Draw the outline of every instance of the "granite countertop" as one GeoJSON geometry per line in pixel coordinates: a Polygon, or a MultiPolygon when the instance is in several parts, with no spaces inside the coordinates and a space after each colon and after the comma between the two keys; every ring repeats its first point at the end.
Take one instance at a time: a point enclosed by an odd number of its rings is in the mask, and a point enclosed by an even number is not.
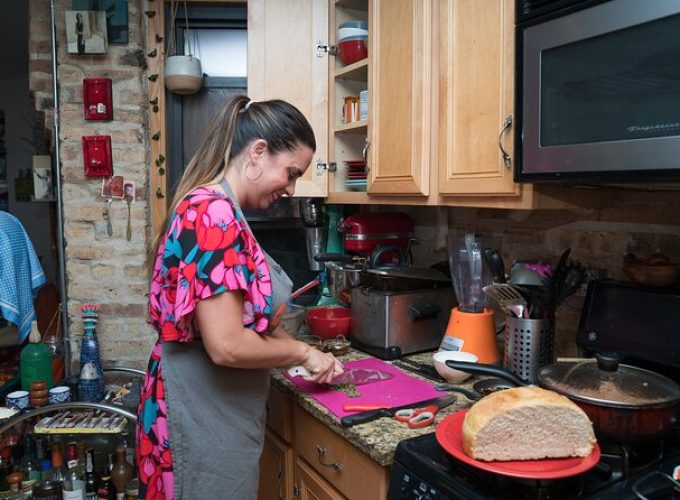
{"type": "MultiPolygon", "coordinates": [[[[448,407],[444,408],[437,414],[435,425],[419,429],[413,429],[402,423],[391,418],[381,418],[369,423],[358,425],[348,428],[342,426],[339,419],[324,406],[300,390],[278,370],[272,370],[272,385],[286,393],[291,395],[295,403],[300,406],[382,466],[386,466],[392,463],[397,444],[402,440],[434,432],[436,424],[449,415],[461,409],[469,407],[474,403],[461,394],[452,392],[441,392],[442,396],[449,394],[456,395],[456,401],[448,407]]],[[[371,355],[353,349],[345,355],[337,357],[342,361],[347,361],[372,357],[371,355]]],[[[406,359],[432,364],[432,352],[406,356],[406,359]]],[[[473,376],[458,386],[469,389],[478,378],[473,376]]],[[[434,385],[434,382],[409,371],[403,371],[408,375],[428,382],[434,385]]]]}

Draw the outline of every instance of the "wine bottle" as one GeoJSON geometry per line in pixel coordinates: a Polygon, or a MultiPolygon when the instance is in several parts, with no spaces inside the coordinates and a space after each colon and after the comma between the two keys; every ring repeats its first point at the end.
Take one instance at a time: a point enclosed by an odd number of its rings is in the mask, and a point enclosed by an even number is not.
{"type": "Polygon", "coordinates": [[[111,471],[111,480],[115,488],[117,500],[124,500],[125,487],[134,476],[133,466],[126,460],[126,450],[124,446],[119,445],[116,449],[116,460],[111,471]]]}

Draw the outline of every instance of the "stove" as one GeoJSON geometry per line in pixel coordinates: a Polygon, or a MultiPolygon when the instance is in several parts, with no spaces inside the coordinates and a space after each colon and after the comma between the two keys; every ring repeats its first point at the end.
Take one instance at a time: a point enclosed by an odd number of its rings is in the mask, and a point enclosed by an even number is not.
{"type": "MultiPolygon", "coordinates": [[[[536,499],[547,500],[583,498],[600,500],[655,499],[680,499],[680,484],[671,478],[675,468],[680,465],[680,423],[666,439],[649,444],[632,446],[613,444],[597,439],[602,452],[601,458],[594,468],[578,476],[553,480],[532,480],[518,479],[485,471],[459,461],[447,453],[437,442],[434,433],[402,441],[397,448],[390,481],[388,499],[436,499],[495,500],[536,499]]],[[[677,341],[677,325],[680,320],[680,289],[660,289],[605,280],[590,282],[575,341],[586,352],[614,352],[625,362],[659,372],[680,384],[680,345],[677,341]],[[651,329],[650,318],[655,318],[651,329]]]]}
{"type": "Polygon", "coordinates": [[[680,489],[663,474],[671,476],[674,468],[680,464],[680,432],[676,432],[668,440],[650,445],[632,447],[628,446],[601,444],[602,456],[597,465],[586,473],[568,478],[553,480],[530,480],[513,478],[481,470],[457,460],[448,454],[437,442],[433,433],[402,441],[397,448],[390,481],[388,500],[405,499],[436,500],[444,499],[491,500],[539,499],[546,500],[585,498],[603,500],[621,500],[642,498],[653,499],[680,499],[680,489]]]}

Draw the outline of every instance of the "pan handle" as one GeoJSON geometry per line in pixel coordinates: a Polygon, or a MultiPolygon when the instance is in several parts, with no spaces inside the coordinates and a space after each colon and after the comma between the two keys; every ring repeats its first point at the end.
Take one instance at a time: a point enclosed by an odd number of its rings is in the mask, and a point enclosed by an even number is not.
{"type": "Polygon", "coordinates": [[[505,380],[517,386],[527,386],[531,385],[514,374],[497,366],[493,365],[458,361],[447,360],[446,365],[450,368],[470,373],[496,376],[505,380]]]}
{"type": "Polygon", "coordinates": [[[335,253],[322,253],[314,256],[314,260],[318,262],[338,262],[348,264],[354,263],[354,259],[352,256],[343,254],[335,253]]]}

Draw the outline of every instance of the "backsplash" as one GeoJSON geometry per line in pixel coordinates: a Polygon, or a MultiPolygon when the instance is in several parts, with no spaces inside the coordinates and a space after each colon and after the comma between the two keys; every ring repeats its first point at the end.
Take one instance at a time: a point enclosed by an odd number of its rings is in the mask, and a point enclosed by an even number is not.
{"type": "MultiPolygon", "coordinates": [[[[370,207],[371,211],[392,211],[396,209],[409,213],[416,225],[416,236],[422,240],[413,246],[414,261],[418,265],[429,265],[447,258],[446,237],[449,232],[464,232],[471,231],[502,236],[501,250],[507,270],[515,259],[543,260],[555,265],[565,248],[571,248],[571,259],[599,272],[602,277],[625,279],[622,269],[622,259],[626,253],[631,252],[643,257],[653,252],[664,252],[674,262],[680,262],[680,197],[677,191],[634,192],[623,190],[601,190],[596,197],[596,206],[575,210],[509,210],[433,207],[370,207]]],[[[572,356],[577,354],[574,340],[583,301],[583,296],[573,295],[566,300],[556,312],[556,356],[572,356]]]]}

